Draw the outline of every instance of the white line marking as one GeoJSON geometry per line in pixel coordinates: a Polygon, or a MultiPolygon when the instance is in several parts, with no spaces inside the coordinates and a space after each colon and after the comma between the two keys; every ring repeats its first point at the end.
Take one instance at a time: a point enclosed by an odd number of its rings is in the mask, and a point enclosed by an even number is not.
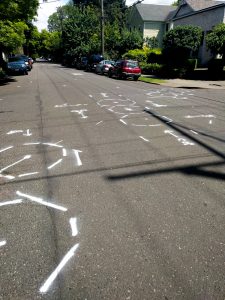
{"type": "Polygon", "coordinates": [[[142,136],[139,136],[141,139],[147,142],[148,142],[150,141],[142,136]]]}
{"type": "Polygon", "coordinates": [[[0,177],[5,178],[10,180],[15,179],[15,176],[9,175],[4,175],[0,174],[0,177]]]}
{"type": "Polygon", "coordinates": [[[99,93],[103,96],[101,97],[107,98],[108,98],[108,97],[107,93],[99,93]]]}
{"type": "Polygon", "coordinates": [[[31,134],[29,129],[27,129],[27,133],[22,134],[25,136],[32,136],[32,132],[31,134]]]}
{"type": "Polygon", "coordinates": [[[67,208],[57,205],[54,204],[43,200],[44,199],[33,196],[23,193],[19,192],[21,191],[16,191],[16,194],[25,198],[26,199],[28,199],[34,202],[36,202],[43,205],[47,206],[63,211],[67,211],[67,208]]]}
{"type": "Polygon", "coordinates": [[[14,147],[15,146],[9,146],[9,147],[2,149],[0,149],[0,153],[10,149],[14,147]]]}
{"type": "Polygon", "coordinates": [[[5,244],[6,246],[6,241],[4,240],[5,241],[0,241],[0,247],[4,246],[5,244]]]}
{"type": "Polygon", "coordinates": [[[63,142],[63,140],[61,140],[55,143],[56,145],[63,142]]]}
{"type": "Polygon", "coordinates": [[[75,112],[79,114],[80,116],[81,114],[81,118],[85,118],[84,119],[89,117],[87,116],[86,115],[85,117],[84,112],[87,112],[87,109],[84,109],[80,110],[71,110],[71,112],[75,112]]]}
{"type": "Polygon", "coordinates": [[[81,73],[72,73],[72,75],[77,76],[83,76],[83,74],[81,73]]]}
{"type": "Polygon", "coordinates": [[[60,159],[51,165],[46,168],[51,169],[60,163],[61,163],[62,159],[60,159]]]}
{"type": "Polygon", "coordinates": [[[212,120],[209,120],[209,124],[212,124],[212,120]]]}
{"type": "Polygon", "coordinates": [[[24,201],[21,199],[17,199],[8,201],[2,202],[0,202],[0,206],[3,206],[17,204],[21,203],[24,201]]]}
{"type": "Polygon", "coordinates": [[[192,130],[190,130],[191,132],[197,135],[199,134],[195,131],[193,130],[192,130]]]}
{"type": "Polygon", "coordinates": [[[39,291],[42,293],[46,293],[51,285],[58,275],[59,273],[70,259],[74,256],[75,252],[77,249],[79,245],[78,243],[71,248],[63,258],[59,264],[56,268],[51,274],[45,282],[41,287],[39,291]]]}
{"type": "Polygon", "coordinates": [[[23,158],[12,164],[7,166],[0,170],[0,173],[9,168],[27,159],[30,159],[31,157],[31,155],[27,155],[23,157],[23,158]]]}
{"type": "Polygon", "coordinates": [[[63,157],[67,156],[67,150],[64,148],[63,147],[62,152],[63,157]]]}
{"type": "Polygon", "coordinates": [[[90,98],[93,98],[93,95],[89,95],[90,98]]]}
{"type": "Polygon", "coordinates": [[[25,143],[22,145],[39,145],[41,143],[39,142],[33,142],[29,143],[25,143]]]}
{"type": "Polygon", "coordinates": [[[10,131],[5,134],[9,135],[17,133],[23,133],[23,130],[12,130],[10,131]]]}
{"type": "Polygon", "coordinates": [[[213,115],[209,115],[211,114],[207,115],[199,115],[192,116],[190,115],[184,117],[186,118],[217,118],[213,115]]]}
{"type": "Polygon", "coordinates": [[[82,164],[81,159],[80,161],[79,153],[82,153],[82,151],[80,150],[73,149],[77,162],[77,166],[81,166],[82,164]]]}
{"type": "Polygon", "coordinates": [[[98,121],[100,122],[96,123],[96,125],[98,125],[104,121],[98,121]]]}
{"type": "Polygon", "coordinates": [[[70,218],[69,222],[70,222],[71,229],[72,233],[72,236],[76,236],[78,234],[77,223],[77,218],[70,218]]]}
{"type": "Polygon", "coordinates": [[[49,146],[62,148],[64,147],[62,145],[58,145],[53,143],[43,143],[43,145],[48,145],[49,146]]]}
{"type": "Polygon", "coordinates": [[[40,172],[31,172],[29,173],[24,173],[17,176],[19,177],[24,177],[37,174],[40,172]]]}
{"type": "Polygon", "coordinates": [[[120,121],[121,122],[126,125],[128,124],[123,120],[121,118],[120,121]]]}
{"type": "Polygon", "coordinates": [[[167,133],[173,136],[177,139],[177,141],[182,143],[182,144],[186,146],[187,145],[192,145],[190,146],[196,145],[192,142],[190,142],[186,139],[178,136],[171,130],[166,130],[163,132],[167,134],[167,133]]]}

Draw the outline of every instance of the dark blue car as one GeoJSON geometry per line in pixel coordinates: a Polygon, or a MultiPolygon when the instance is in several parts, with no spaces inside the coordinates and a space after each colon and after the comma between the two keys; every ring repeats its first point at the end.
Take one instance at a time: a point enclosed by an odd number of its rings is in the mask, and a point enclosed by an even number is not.
{"type": "Polygon", "coordinates": [[[28,75],[27,65],[22,57],[18,57],[14,56],[16,57],[10,57],[7,64],[7,73],[10,74],[15,74],[15,73],[19,74],[28,75]]]}

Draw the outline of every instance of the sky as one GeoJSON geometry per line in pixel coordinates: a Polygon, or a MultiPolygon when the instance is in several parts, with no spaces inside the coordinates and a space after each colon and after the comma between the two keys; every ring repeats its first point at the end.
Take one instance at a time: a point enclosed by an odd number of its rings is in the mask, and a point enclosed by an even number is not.
{"type": "MultiPolygon", "coordinates": [[[[36,18],[37,20],[38,21],[33,23],[38,27],[39,32],[40,31],[43,29],[47,29],[47,25],[48,17],[56,11],[57,7],[64,5],[69,1],[67,0],[48,0],[47,2],[43,3],[43,0],[39,0],[40,6],[38,11],[38,15],[36,18]]],[[[173,3],[175,1],[173,0],[145,0],[141,3],[148,4],[154,4],[169,5],[173,3]]],[[[134,0],[126,0],[126,4],[128,5],[132,5],[132,4],[137,1],[134,0]]]]}

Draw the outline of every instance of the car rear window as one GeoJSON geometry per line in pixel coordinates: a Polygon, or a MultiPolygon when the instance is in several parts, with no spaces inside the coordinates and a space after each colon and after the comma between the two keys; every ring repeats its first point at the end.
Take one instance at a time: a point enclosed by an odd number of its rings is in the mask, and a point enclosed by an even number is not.
{"type": "Polygon", "coordinates": [[[126,65],[127,67],[132,68],[138,67],[138,62],[134,61],[130,62],[127,62],[126,65]]]}

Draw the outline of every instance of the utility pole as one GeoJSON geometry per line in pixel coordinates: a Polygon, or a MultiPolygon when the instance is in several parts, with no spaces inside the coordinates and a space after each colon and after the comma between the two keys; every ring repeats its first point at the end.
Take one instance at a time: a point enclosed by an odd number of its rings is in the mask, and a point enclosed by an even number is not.
{"type": "Polygon", "coordinates": [[[101,0],[101,52],[103,53],[101,53],[104,58],[104,5],[103,0],[101,0]]]}

